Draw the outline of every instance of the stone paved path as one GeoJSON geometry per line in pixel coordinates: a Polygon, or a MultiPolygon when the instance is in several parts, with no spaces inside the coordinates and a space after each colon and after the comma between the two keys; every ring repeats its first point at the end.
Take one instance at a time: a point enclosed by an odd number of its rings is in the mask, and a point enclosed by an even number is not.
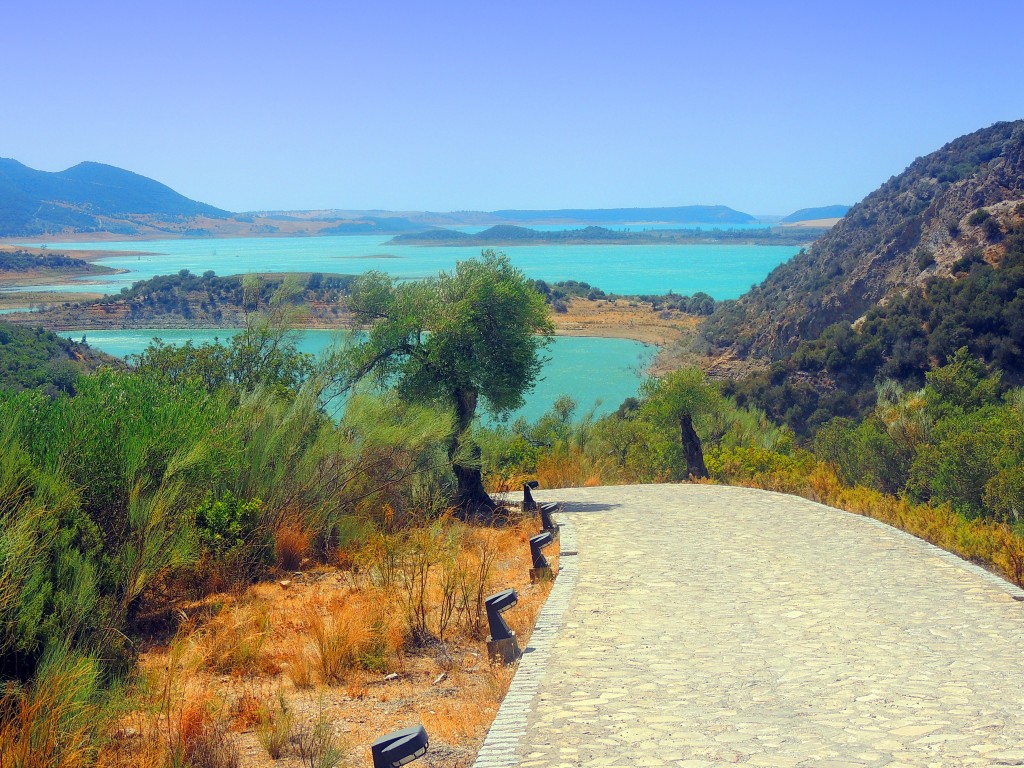
{"type": "Polygon", "coordinates": [[[538,495],[565,503],[563,539],[563,569],[511,690],[476,762],[477,768],[581,766],[876,766],[960,767],[1024,764],[1024,593],[945,552],[876,522],[789,496],[718,486],[667,485],[561,490],[538,495]]]}

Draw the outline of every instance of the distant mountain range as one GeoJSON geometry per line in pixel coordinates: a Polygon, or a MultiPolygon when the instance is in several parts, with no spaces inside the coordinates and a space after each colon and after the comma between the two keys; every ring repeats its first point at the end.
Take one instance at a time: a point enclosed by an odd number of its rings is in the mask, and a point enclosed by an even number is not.
{"type": "Polygon", "coordinates": [[[532,210],[500,210],[492,212],[492,216],[507,222],[539,224],[582,223],[613,223],[626,224],[630,223],[709,224],[737,224],[756,223],[757,219],[753,216],[721,205],[711,206],[694,206],[643,208],[577,209],[532,210]]]}
{"type": "MultiPolygon", "coordinates": [[[[270,211],[255,213],[234,213],[187,198],[162,183],[129,171],[96,162],[84,162],[58,173],[35,170],[13,159],[0,158],[0,237],[70,236],[80,234],[137,237],[374,234],[398,234],[439,227],[518,225],[563,225],[567,226],[653,224],[723,226],[757,223],[757,217],[722,205],[631,208],[470,211],[447,212],[364,210],[270,211]]],[[[783,219],[788,222],[837,216],[837,207],[803,210],[783,219]]]]}
{"type": "Polygon", "coordinates": [[[0,236],[30,236],[50,233],[103,231],[121,234],[135,234],[143,220],[164,221],[202,217],[221,219],[231,217],[229,212],[186,198],[165,185],[143,176],[115,167],[93,162],[84,162],[61,172],[48,172],[32,169],[13,159],[1,158],[0,163],[0,236]]]}

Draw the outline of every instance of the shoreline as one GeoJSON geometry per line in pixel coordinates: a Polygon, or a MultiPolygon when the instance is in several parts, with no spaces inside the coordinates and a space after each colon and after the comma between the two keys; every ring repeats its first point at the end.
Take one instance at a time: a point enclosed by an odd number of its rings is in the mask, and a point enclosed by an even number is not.
{"type": "MultiPolygon", "coordinates": [[[[690,336],[700,322],[700,318],[675,311],[655,313],[647,303],[623,300],[612,301],[604,299],[592,301],[580,298],[573,298],[568,301],[568,311],[564,313],[553,312],[551,316],[555,336],[628,339],[665,349],[690,336]]],[[[190,323],[177,316],[154,317],[134,322],[127,327],[121,318],[112,316],[107,320],[100,322],[47,323],[44,313],[36,312],[19,313],[15,320],[20,325],[40,324],[53,331],[68,332],[154,330],[173,330],[192,331],[237,329],[237,325],[196,322],[190,323]],[[35,323],[36,315],[42,315],[35,323]]],[[[296,327],[296,330],[354,330],[346,316],[338,316],[330,321],[319,321],[311,317],[296,327]]]]}

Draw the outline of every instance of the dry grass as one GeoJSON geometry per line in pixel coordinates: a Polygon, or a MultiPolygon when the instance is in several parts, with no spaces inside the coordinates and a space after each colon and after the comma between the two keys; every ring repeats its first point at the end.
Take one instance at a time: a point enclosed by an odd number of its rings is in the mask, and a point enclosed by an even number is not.
{"type": "Polygon", "coordinates": [[[315,667],[324,683],[330,685],[336,685],[344,682],[346,672],[356,666],[359,656],[368,645],[371,619],[364,606],[347,603],[336,606],[329,605],[326,616],[319,601],[304,605],[302,614],[311,643],[315,667]]]}
{"type": "Polygon", "coordinates": [[[543,488],[592,487],[617,484],[625,481],[622,472],[612,457],[594,457],[574,447],[567,450],[559,450],[543,455],[537,462],[536,478],[543,488]]]}
{"type": "Polygon", "coordinates": [[[267,752],[271,759],[276,760],[282,757],[291,740],[294,722],[292,713],[288,706],[286,698],[282,691],[278,696],[276,706],[264,709],[259,723],[258,732],[259,742],[267,752]]]}
{"type": "Polygon", "coordinates": [[[301,568],[309,553],[312,537],[310,532],[297,523],[292,522],[283,524],[277,531],[275,535],[275,557],[278,567],[287,571],[295,571],[301,568]]]}
{"type": "Polygon", "coordinates": [[[250,675],[277,670],[263,650],[271,630],[269,618],[259,605],[248,603],[226,607],[205,626],[198,637],[204,662],[211,670],[223,674],[250,675]]]}
{"type": "Polygon", "coordinates": [[[91,743],[92,730],[99,714],[87,701],[95,683],[95,669],[85,661],[67,661],[36,680],[31,687],[23,689],[12,683],[0,691],[0,768],[48,768],[55,765],[70,768],[93,765],[94,759],[91,743]]]}
{"type": "Polygon", "coordinates": [[[213,596],[206,600],[226,603],[206,621],[187,622],[175,643],[145,653],[139,670],[149,682],[136,710],[112,728],[98,765],[165,767],[188,752],[206,765],[292,766],[325,764],[339,754],[341,766],[370,764],[369,744],[383,733],[423,721],[435,746],[432,765],[448,768],[470,764],[510,682],[513,669],[488,665],[483,597],[506,587],[518,589],[520,602],[506,617],[524,647],[550,586],[529,584],[529,537],[539,530],[539,521],[515,519],[500,528],[466,526],[449,520],[443,527],[401,535],[370,552],[351,553],[345,560],[358,566],[349,571],[319,566],[284,581],[256,584],[235,597],[213,596]],[[381,585],[380,570],[392,556],[402,568],[416,538],[429,549],[422,598],[429,637],[414,644],[399,576],[387,588],[381,585]],[[444,641],[437,639],[443,625],[444,641]]]}

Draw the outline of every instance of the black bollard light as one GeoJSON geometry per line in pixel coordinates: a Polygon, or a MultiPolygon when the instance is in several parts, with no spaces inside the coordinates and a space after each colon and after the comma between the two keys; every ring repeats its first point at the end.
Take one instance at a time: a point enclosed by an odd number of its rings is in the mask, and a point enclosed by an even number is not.
{"type": "Polygon", "coordinates": [[[518,596],[514,589],[507,589],[485,598],[485,607],[487,615],[490,633],[488,641],[488,656],[491,661],[503,664],[509,664],[521,655],[515,635],[500,614],[517,604],[518,596]]]}
{"type": "Polygon", "coordinates": [[[545,531],[555,531],[558,529],[558,525],[554,522],[551,516],[557,507],[557,503],[551,502],[540,505],[540,513],[542,526],[545,531]]]}
{"type": "Polygon", "coordinates": [[[531,480],[523,483],[523,488],[524,498],[522,507],[523,511],[533,511],[537,509],[537,505],[530,490],[539,487],[539,482],[535,480],[531,480]]]}
{"type": "Polygon", "coordinates": [[[533,568],[550,568],[550,564],[544,555],[541,550],[552,543],[553,538],[550,532],[545,531],[534,536],[529,539],[529,543],[532,557],[533,568]]]}
{"type": "Polygon", "coordinates": [[[531,582],[535,582],[539,580],[550,580],[553,576],[551,566],[541,550],[552,543],[553,537],[551,532],[545,531],[534,536],[529,539],[533,566],[530,571],[531,582]]]}
{"type": "Polygon", "coordinates": [[[395,768],[406,765],[423,756],[427,751],[429,741],[427,733],[422,725],[419,725],[397,731],[381,737],[372,743],[371,748],[374,768],[395,768]]]}
{"type": "Polygon", "coordinates": [[[554,541],[558,541],[560,537],[560,529],[559,524],[555,523],[552,517],[552,513],[557,509],[557,503],[551,502],[539,505],[540,515],[543,530],[551,533],[554,541]]]}

